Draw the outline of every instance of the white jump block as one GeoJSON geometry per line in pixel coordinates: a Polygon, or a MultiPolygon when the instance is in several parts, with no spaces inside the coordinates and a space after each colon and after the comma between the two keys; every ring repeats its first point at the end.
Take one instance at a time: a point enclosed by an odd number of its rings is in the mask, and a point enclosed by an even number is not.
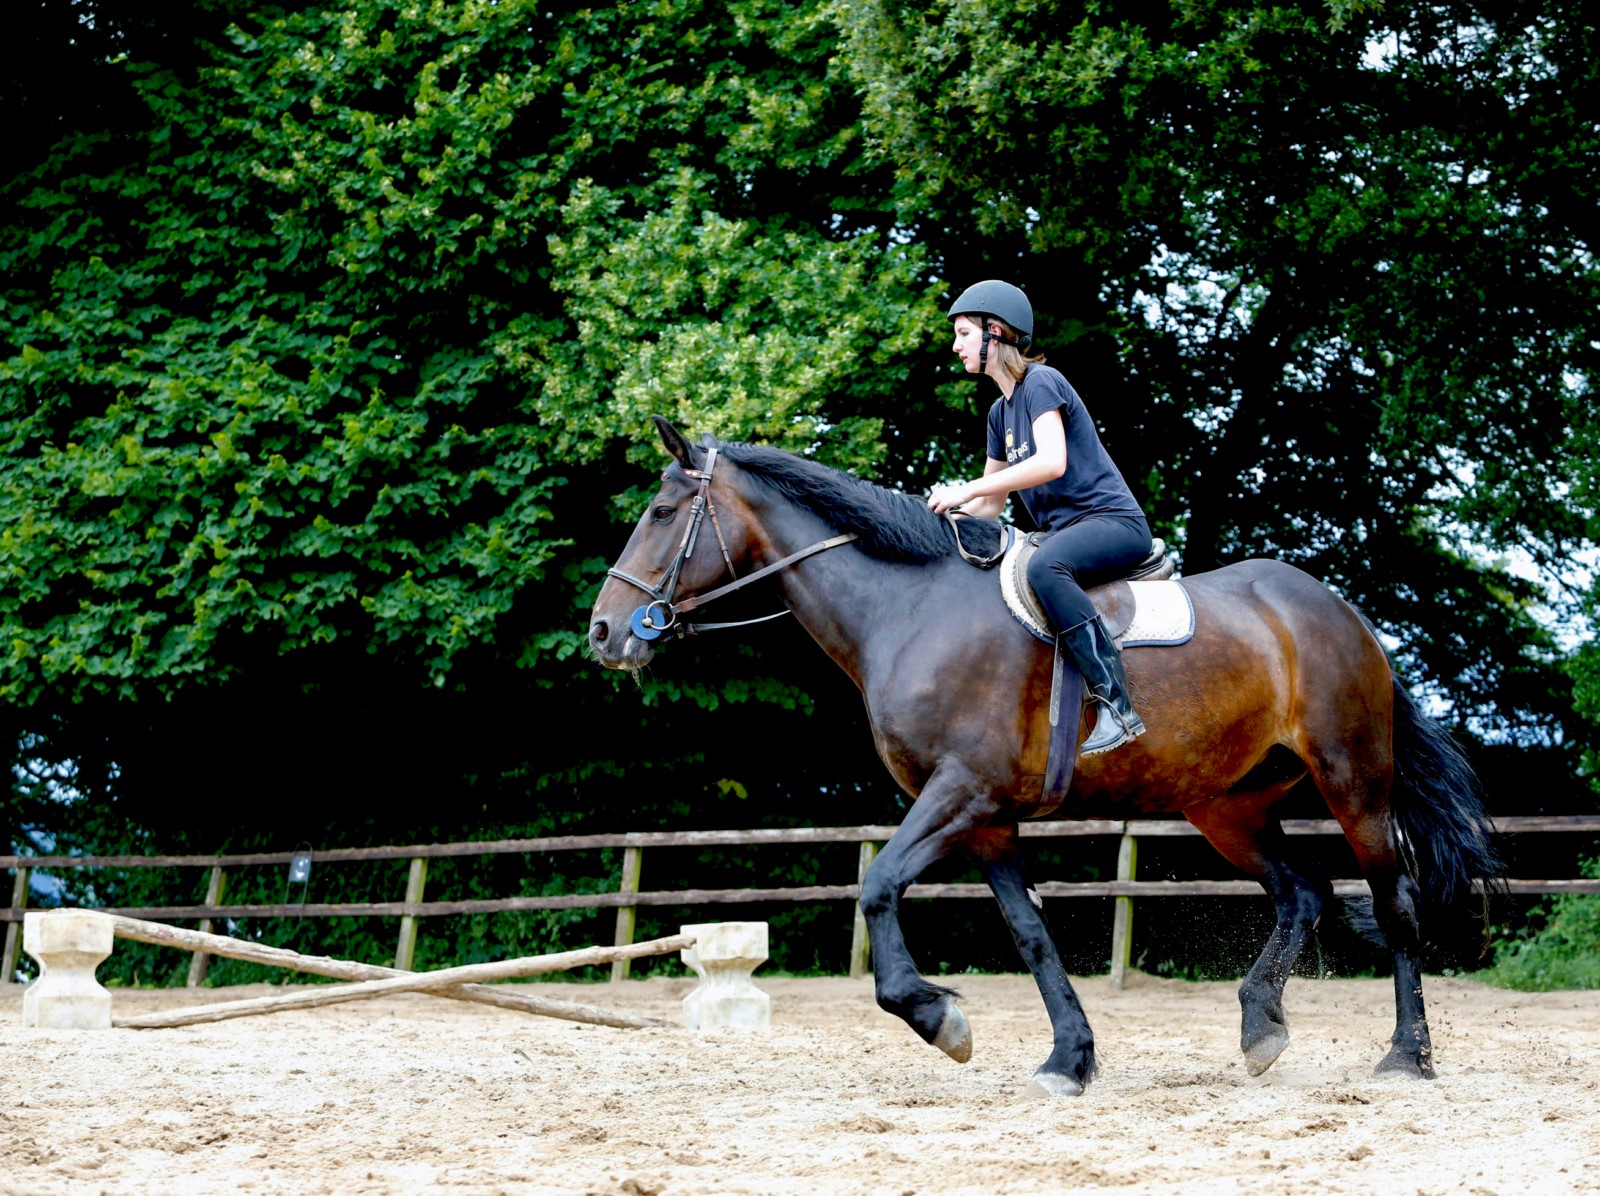
{"type": "Polygon", "coordinates": [[[23,992],[22,1025],[48,1029],[109,1029],[112,1023],[111,994],[95,979],[96,966],[111,954],[114,943],[114,922],[110,916],[87,910],[28,911],[24,916],[23,949],[40,964],[40,976],[23,992]]]}
{"type": "Polygon", "coordinates": [[[720,1027],[769,1028],[771,1020],[769,995],[755,986],[752,978],[753,970],[768,959],[768,924],[764,922],[725,922],[682,926],[679,933],[696,937],[694,946],[680,950],[681,960],[699,976],[700,983],[683,1001],[685,1025],[694,1030],[720,1027]]]}

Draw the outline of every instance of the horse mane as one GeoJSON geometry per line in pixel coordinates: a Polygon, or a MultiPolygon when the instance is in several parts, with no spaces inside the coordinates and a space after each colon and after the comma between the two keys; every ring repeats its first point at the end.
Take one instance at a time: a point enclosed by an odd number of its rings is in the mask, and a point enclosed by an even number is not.
{"type": "MultiPolygon", "coordinates": [[[[838,531],[857,534],[857,547],[875,558],[901,563],[924,564],[957,554],[958,548],[949,520],[929,509],[924,501],[900,491],[879,486],[793,453],[768,446],[719,442],[719,454],[741,466],[755,481],[819,516],[838,531]]],[[[986,556],[994,554],[1000,546],[1000,524],[992,520],[973,518],[962,520],[962,544],[970,553],[986,556]]]]}

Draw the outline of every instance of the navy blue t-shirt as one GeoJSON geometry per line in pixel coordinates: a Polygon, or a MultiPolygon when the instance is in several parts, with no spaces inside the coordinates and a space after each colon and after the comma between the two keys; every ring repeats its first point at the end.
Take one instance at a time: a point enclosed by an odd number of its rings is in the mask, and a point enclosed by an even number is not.
{"type": "Polygon", "coordinates": [[[988,456],[1011,466],[1033,455],[1032,425],[1038,417],[1059,407],[1067,441],[1067,468],[1062,477],[1017,492],[1033,520],[1041,529],[1058,530],[1094,513],[1143,516],[1143,512],[1103,445],[1079,395],[1058,370],[1048,366],[1031,363],[1009,399],[1003,395],[995,401],[988,415],[988,456]]]}

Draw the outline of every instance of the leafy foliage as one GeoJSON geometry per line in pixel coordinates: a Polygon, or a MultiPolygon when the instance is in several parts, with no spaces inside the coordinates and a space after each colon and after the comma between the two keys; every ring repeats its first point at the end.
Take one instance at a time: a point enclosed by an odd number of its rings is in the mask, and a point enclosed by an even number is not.
{"type": "MultiPolygon", "coordinates": [[[[1506,947],[1497,952],[1494,964],[1478,976],[1486,982],[1521,991],[1539,991],[1600,988],[1600,895],[1564,893],[1545,900],[1506,947]]],[[[1586,877],[1600,877],[1600,859],[1590,859],[1582,870],[1586,877]]]]}
{"type": "MultiPolygon", "coordinates": [[[[771,152],[814,170],[840,155],[829,129],[807,144],[825,90],[813,86],[773,113],[780,54],[817,55],[801,28],[774,46],[760,33],[760,5],[678,10],[664,23],[628,6],[557,18],[533,5],[369,6],[347,12],[307,12],[238,29],[191,85],[160,64],[125,64],[150,125],[137,137],[76,136],[12,185],[1,258],[10,293],[0,313],[7,459],[4,614],[9,635],[0,695],[23,707],[52,698],[166,696],[193,677],[224,681],[242,666],[229,637],[278,655],[345,640],[377,653],[403,646],[438,684],[463,650],[491,641],[520,594],[541,584],[566,539],[551,529],[551,498],[566,477],[663,407],[679,418],[714,410],[716,430],[807,443],[816,395],[839,383],[859,354],[848,334],[884,325],[898,330],[873,353],[892,356],[917,305],[914,252],[884,253],[871,236],[830,237],[807,222],[717,210],[771,152]]],[[[870,465],[876,428],[842,424],[839,464],[870,465]]],[[[522,640],[517,660],[573,647],[550,629],[522,640]]]]}
{"type": "MultiPolygon", "coordinates": [[[[1593,645],[1567,660],[1532,618],[1541,594],[1510,567],[1513,552],[1558,572],[1600,537],[1594,330],[1595,33],[1585,8],[1541,3],[1508,15],[1456,4],[1264,6],[783,0],[442,4],[357,0],[336,11],[192,0],[165,7],[47,0],[12,16],[18,63],[0,89],[14,139],[0,198],[0,736],[18,782],[0,808],[7,839],[43,850],[213,851],[248,844],[395,842],[590,829],[896,821],[903,810],[862,729],[857,695],[793,627],[675,646],[638,686],[582,659],[585,612],[661,461],[646,416],[664,413],[689,431],[774,443],[909,490],[980,468],[982,394],[951,371],[939,297],[980,277],[1024,282],[1041,316],[1042,342],[1085,396],[1113,453],[1191,573],[1245,555],[1281,555],[1336,585],[1395,637],[1407,675],[1492,740],[1497,813],[1576,805],[1565,783],[1600,719],[1593,645]]],[[[443,930],[440,950],[494,950],[514,938],[605,930],[537,920],[443,930]]],[[[599,884],[588,872],[510,878],[440,870],[439,885],[599,884]]],[[[337,949],[381,960],[390,930],[378,927],[337,949]]],[[[730,599],[729,619],[772,610],[759,592],[730,599]]],[[[788,911],[803,937],[834,914],[788,911]]]]}
{"type": "MultiPolygon", "coordinates": [[[[1149,473],[1157,517],[1180,540],[1188,573],[1251,554],[1284,556],[1334,584],[1398,637],[1403,661],[1485,732],[1556,737],[1566,716],[1534,659],[1551,654],[1526,617],[1537,592],[1481,552],[1527,551],[1549,565],[1592,536],[1565,465],[1595,421],[1593,323],[1600,283],[1577,194],[1595,194],[1593,100],[1599,86],[1588,19],[1558,4],[1502,15],[1463,5],[1141,5],[1058,2],[982,5],[877,0],[841,10],[852,72],[864,91],[868,136],[896,165],[902,220],[1014,233],[1029,250],[1014,268],[1047,314],[1046,345],[1065,345],[1090,406],[1112,430],[1114,454],[1137,476],[1149,473]]],[[[946,273],[968,278],[972,265],[954,258],[946,273]]]]}

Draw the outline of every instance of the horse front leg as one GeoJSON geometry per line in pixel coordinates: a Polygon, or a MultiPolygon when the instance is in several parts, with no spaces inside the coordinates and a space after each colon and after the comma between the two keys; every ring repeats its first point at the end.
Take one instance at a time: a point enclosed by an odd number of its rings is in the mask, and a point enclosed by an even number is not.
{"type": "Polygon", "coordinates": [[[905,941],[899,919],[899,905],[906,890],[929,865],[944,857],[995,816],[999,803],[979,788],[971,771],[949,760],[937,768],[895,833],[870,865],[863,879],[859,903],[870,935],[876,995],[879,1007],[903,1019],[926,1041],[961,1063],[971,1057],[971,1032],[966,1018],[957,1006],[958,992],[923,980],[905,941]]]}
{"type": "Polygon", "coordinates": [[[993,827],[976,835],[973,846],[1022,957],[1036,981],[1052,1025],[1054,1040],[1052,1053],[1032,1079],[1051,1095],[1080,1095],[1096,1070],[1093,1036],[1081,1005],[1071,984],[1043,912],[1041,898],[1027,881],[1017,828],[1013,825],[993,827]]]}

